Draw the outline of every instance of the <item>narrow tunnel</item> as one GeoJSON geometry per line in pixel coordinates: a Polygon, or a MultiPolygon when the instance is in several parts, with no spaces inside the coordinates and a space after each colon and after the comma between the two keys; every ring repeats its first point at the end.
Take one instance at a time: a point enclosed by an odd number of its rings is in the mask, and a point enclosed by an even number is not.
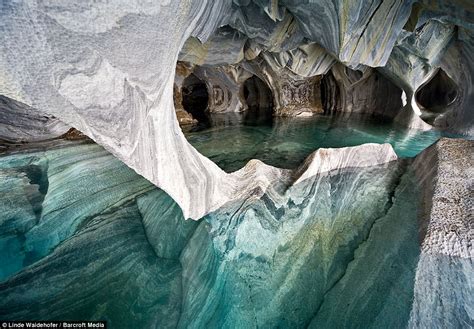
{"type": "Polygon", "coordinates": [[[320,83],[321,102],[324,114],[329,114],[334,113],[340,110],[341,105],[340,92],[337,82],[332,73],[333,72],[329,72],[324,75],[320,83]]]}
{"type": "Polygon", "coordinates": [[[416,101],[422,110],[428,111],[437,114],[443,113],[447,111],[447,107],[455,101],[457,96],[457,86],[453,80],[440,68],[437,73],[424,85],[416,91],[415,97],[416,101]]]}
{"type": "Polygon", "coordinates": [[[272,93],[270,89],[261,79],[256,76],[252,76],[244,82],[243,87],[243,96],[245,100],[248,107],[247,116],[248,119],[252,119],[261,120],[268,119],[272,117],[274,106],[273,101],[273,97],[272,93]]]}
{"type": "Polygon", "coordinates": [[[207,122],[209,120],[206,111],[208,108],[209,96],[206,84],[195,75],[191,74],[183,81],[182,90],[182,103],[184,110],[190,113],[198,122],[203,123],[207,122]]]}

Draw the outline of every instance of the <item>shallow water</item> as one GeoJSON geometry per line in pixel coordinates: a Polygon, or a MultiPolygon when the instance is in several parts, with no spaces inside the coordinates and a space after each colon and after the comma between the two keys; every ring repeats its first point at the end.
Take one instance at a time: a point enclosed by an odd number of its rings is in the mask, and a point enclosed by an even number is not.
{"type": "MultiPolygon", "coordinates": [[[[272,187],[260,198],[236,200],[198,221],[185,221],[179,207],[167,194],[155,187],[95,143],[70,142],[63,146],[45,147],[46,150],[0,156],[0,319],[57,320],[107,320],[109,328],[280,328],[406,327],[409,322],[416,283],[415,276],[420,257],[418,238],[418,196],[417,185],[407,159],[367,168],[335,170],[287,188],[272,187]]],[[[295,167],[310,153],[320,147],[350,146],[366,142],[390,142],[401,157],[414,156],[439,138],[436,132],[417,132],[379,123],[363,117],[319,117],[308,120],[280,120],[263,125],[233,120],[231,116],[215,118],[214,126],[187,135],[192,144],[227,171],[238,169],[251,158],[258,158],[272,165],[289,168],[295,167]]],[[[464,300],[452,300],[454,314],[461,314],[464,300]]],[[[453,279],[457,268],[446,267],[442,274],[453,279]]],[[[451,279],[453,289],[463,289],[463,281],[451,279]]]]}
{"type": "Polygon", "coordinates": [[[189,132],[185,133],[189,142],[203,154],[215,162],[223,169],[229,172],[239,169],[252,159],[258,159],[270,165],[278,167],[291,169],[295,168],[311,153],[319,148],[334,148],[359,145],[366,143],[390,143],[399,157],[413,157],[438,140],[442,136],[439,132],[434,130],[425,132],[417,130],[404,128],[371,116],[357,115],[346,115],[330,116],[320,115],[310,118],[302,118],[265,120],[256,124],[254,120],[250,121],[238,114],[228,114],[226,115],[212,115],[211,120],[211,126],[200,129],[196,132],[189,132]]]}

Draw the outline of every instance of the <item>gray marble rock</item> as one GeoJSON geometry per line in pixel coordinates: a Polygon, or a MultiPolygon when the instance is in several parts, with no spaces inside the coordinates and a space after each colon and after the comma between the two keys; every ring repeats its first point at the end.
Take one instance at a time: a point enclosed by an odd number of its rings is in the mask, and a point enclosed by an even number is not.
{"type": "Polygon", "coordinates": [[[71,128],[59,120],[49,115],[43,114],[37,110],[26,105],[4,96],[0,96],[0,138],[8,142],[31,142],[45,140],[55,138],[65,134],[71,128]]]}
{"type": "Polygon", "coordinates": [[[413,306],[410,319],[410,327],[418,328],[435,326],[450,327],[468,327],[474,325],[474,314],[471,306],[474,304],[473,278],[474,266],[474,249],[472,243],[474,239],[473,196],[473,175],[474,161],[473,156],[474,142],[465,140],[444,138],[418,156],[414,164],[422,190],[422,218],[420,229],[422,238],[420,259],[417,267],[413,306]]]}
{"type": "MultiPolygon", "coordinates": [[[[413,53],[415,64],[428,57],[429,68],[442,67],[461,88],[455,107],[434,120],[437,126],[468,134],[472,132],[473,112],[469,110],[473,102],[472,74],[472,8],[461,1],[454,4],[439,0],[436,4],[424,3],[412,35],[408,37],[403,28],[411,17],[412,1],[355,1],[323,0],[315,2],[299,1],[181,1],[142,2],[117,0],[98,4],[42,1],[2,2],[0,8],[0,94],[51,115],[82,132],[103,146],[130,167],[167,192],[181,207],[186,218],[199,218],[243,193],[251,193],[252,185],[249,181],[265,182],[274,179],[268,171],[259,172],[251,164],[238,174],[228,175],[188,144],[179,127],[173,99],[176,62],[186,56],[189,61],[204,65],[223,65],[255,61],[262,67],[255,74],[267,75],[270,87],[282,91],[284,87],[276,84],[278,72],[287,72],[295,81],[325,72],[337,61],[354,69],[390,65],[384,74],[405,91],[406,104],[395,118],[404,125],[425,129],[432,128],[420,119],[413,102],[416,85],[403,83],[405,79],[417,75],[414,70],[405,75],[404,54],[413,53]],[[263,61],[271,57],[279,70],[265,72],[263,61]],[[459,26],[455,39],[449,42],[449,24],[459,26]],[[435,26],[448,26],[448,30],[439,29],[435,26]],[[449,56],[443,57],[444,48],[449,56]]],[[[299,86],[292,82],[289,94],[291,98],[298,98],[299,86]]],[[[237,104],[236,99],[232,97],[231,105],[237,104]]]]}

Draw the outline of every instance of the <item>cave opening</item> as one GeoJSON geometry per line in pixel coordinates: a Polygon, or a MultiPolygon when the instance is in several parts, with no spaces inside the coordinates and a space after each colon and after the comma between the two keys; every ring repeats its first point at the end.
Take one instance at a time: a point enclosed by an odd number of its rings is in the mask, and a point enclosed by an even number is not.
{"type": "Polygon", "coordinates": [[[244,82],[243,87],[243,97],[247,105],[246,120],[262,122],[263,121],[271,120],[273,113],[274,108],[273,97],[271,89],[266,85],[266,83],[256,76],[252,76],[244,82]]]}
{"type": "Polygon", "coordinates": [[[437,73],[425,84],[419,88],[415,95],[415,98],[417,103],[423,111],[427,111],[436,114],[444,113],[448,110],[448,106],[452,104],[456,100],[458,92],[456,83],[440,68],[437,73]]]}
{"type": "Polygon", "coordinates": [[[331,71],[325,74],[321,80],[320,85],[321,102],[324,114],[331,114],[336,112],[340,110],[341,102],[340,98],[341,94],[336,80],[333,75],[331,71]]]}
{"type": "Polygon", "coordinates": [[[191,114],[199,123],[205,123],[209,121],[207,111],[209,103],[209,95],[207,87],[204,81],[203,81],[193,74],[192,74],[184,79],[182,86],[182,103],[184,110],[191,114]]]}

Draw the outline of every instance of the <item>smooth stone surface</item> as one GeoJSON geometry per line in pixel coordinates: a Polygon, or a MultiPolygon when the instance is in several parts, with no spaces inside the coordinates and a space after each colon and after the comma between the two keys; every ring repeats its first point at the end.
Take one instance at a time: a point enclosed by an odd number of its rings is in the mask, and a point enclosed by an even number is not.
{"type": "Polygon", "coordinates": [[[138,195],[154,189],[153,185],[139,176],[99,146],[91,143],[71,142],[69,147],[59,147],[44,151],[8,155],[0,158],[0,175],[5,178],[2,182],[0,193],[1,220],[2,234],[1,238],[3,263],[1,273],[3,279],[49,254],[58,244],[71,236],[94,216],[115,208],[134,199],[138,195]]]}
{"type": "MultiPolygon", "coordinates": [[[[276,177],[275,181],[266,181],[266,191],[261,190],[262,182],[254,182],[252,195],[245,194],[199,221],[185,221],[178,205],[161,190],[140,187],[144,180],[98,146],[82,142],[70,142],[68,147],[50,142],[52,149],[40,152],[16,153],[1,158],[1,169],[11,178],[5,186],[20,203],[0,204],[10,216],[0,218],[9,238],[21,242],[25,233],[35,239],[45,238],[41,230],[32,230],[51,189],[45,183],[53,163],[43,175],[39,168],[46,157],[53,160],[71,174],[62,186],[59,180],[54,181],[56,194],[60,192],[86,200],[98,199],[94,208],[79,200],[80,224],[73,233],[58,242],[55,237],[65,236],[61,225],[50,225],[47,244],[35,245],[40,252],[48,251],[45,257],[24,263],[25,255],[21,244],[1,244],[1,254],[21,263],[3,262],[0,267],[3,279],[0,283],[0,319],[106,319],[113,328],[143,327],[186,328],[217,327],[221,328],[284,327],[294,328],[347,326],[392,327],[460,326],[472,323],[470,280],[473,276],[469,219],[471,199],[467,193],[472,185],[468,179],[472,142],[442,138],[438,143],[417,156],[416,160],[402,159],[386,162],[385,156],[396,159],[389,145],[366,145],[343,149],[321,149],[310,158],[305,173],[313,173],[295,185],[297,171],[277,169],[254,159],[248,165],[262,177],[276,177]],[[106,188],[91,194],[70,183],[79,176],[85,185],[97,186],[98,162],[105,168],[117,168],[101,185],[114,186],[117,181],[127,196],[106,188]],[[367,155],[379,151],[380,165],[367,166],[367,155]],[[451,220],[458,234],[453,235],[440,224],[451,220]],[[440,218],[439,207],[459,217],[440,218]],[[346,164],[348,154],[361,160],[352,166],[346,164]],[[313,168],[318,157],[322,167],[313,168]],[[138,185],[122,183],[125,178],[138,185]],[[447,197],[460,202],[446,202],[447,197]],[[95,207],[105,207],[99,214],[95,207]],[[425,171],[431,165],[435,170],[425,171]]],[[[58,218],[69,218],[70,208],[56,209],[58,218]]]]}
{"type": "MultiPolygon", "coordinates": [[[[454,3],[444,0],[423,4],[421,11],[412,11],[419,16],[411,18],[412,1],[347,2],[336,0],[322,0],[318,2],[290,1],[174,1],[147,3],[138,1],[126,2],[117,0],[108,3],[72,5],[66,2],[5,2],[1,4],[0,45],[0,90],[3,95],[54,116],[84,133],[154,184],[167,192],[181,206],[185,218],[197,219],[240,196],[235,189],[251,195],[253,186],[249,180],[227,174],[189,145],[180,131],[173,105],[173,83],[176,63],[187,40],[193,40],[196,46],[189,49],[208,49],[203,60],[200,52],[194,57],[214,65],[248,61],[268,67],[266,58],[279,59],[273,61],[295,76],[326,72],[335,59],[353,69],[384,66],[394,57],[393,65],[382,73],[391,78],[396,85],[404,90],[407,104],[396,116],[397,121],[406,126],[426,129],[431,128],[420,119],[412,103],[415,86],[404,81],[416,70],[406,72],[403,59],[407,56],[392,55],[394,49],[405,44],[416,48],[414,63],[419,64],[423,59],[417,55],[430,57],[430,70],[440,67],[459,84],[462,96],[451,110],[435,121],[437,126],[469,135],[472,131],[474,95],[472,85],[472,47],[472,8],[461,1],[454,3]],[[446,43],[449,35],[431,27],[434,21],[459,26],[455,41],[446,43]],[[423,47],[441,40],[447,45],[447,57],[435,62],[433,56],[444,53],[445,47],[423,47]],[[406,21],[418,19],[411,39],[403,31],[406,21]],[[271,52],[281,53],[275,56],[267,56],[271,52]],[[246,180],[248,185],[234,183],[246,180]],[[431,49],[423,54],[421,48],[431,49]]],[[[258,181],[270,181],[272,177],[259,177],[258,181]]],[[[249,171],[246,176],[255,177],[256,173],[249,171]]],[[[262,72],[270,77],[276,72],[262,72]]]]}
{"type": "Polygon", "coordinates": [[[71,128],[54,117],[42,113],[26,105],[8,98],[0,95],[0,139],[10,143],[31,142],[55,138],[65,134],[71,128]]]}
{"type": "Polygon", "coordinates": [[[128,328],[132,327],[149,328],[153,327],[168,328],[174,327],[178,320],[181,301],[181,267],[178,261],[157,257],[152,248],[147,241],[136,205],[130,205],[97,217],[63,243],[47,257],[31,266],[9,280],[0,284],[0,318],[23,320],[67,319],[72,320],[97,319],[106,320],[111,328],[128,328]]]}

